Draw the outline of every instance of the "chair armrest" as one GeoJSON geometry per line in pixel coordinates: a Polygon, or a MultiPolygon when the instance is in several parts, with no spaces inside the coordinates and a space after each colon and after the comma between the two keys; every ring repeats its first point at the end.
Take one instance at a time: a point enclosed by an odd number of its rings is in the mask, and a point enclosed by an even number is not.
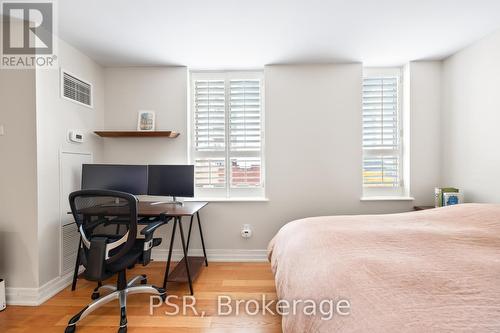
{"type": "Polygon", "coordinates": [[[152,223],[151,223],[141,230],[140,234],[142,235],[149,236],[157,229],[161,226],[165,224],[167,222],[161,221],[157,221],[152,223]]]}
{"type": "Polygon", "coordinates": [[[146,266],[151,260],[151,251],[154,243],[153,236],[154,231],[163,225],[167,223],[167,222],[162,219],[159,220],[151,223],[150,223],[145,227],[141,230],[140,234],[145,236],[144,243],[144,245],[142,257],[142,262],[143,266],[146,266]]]}

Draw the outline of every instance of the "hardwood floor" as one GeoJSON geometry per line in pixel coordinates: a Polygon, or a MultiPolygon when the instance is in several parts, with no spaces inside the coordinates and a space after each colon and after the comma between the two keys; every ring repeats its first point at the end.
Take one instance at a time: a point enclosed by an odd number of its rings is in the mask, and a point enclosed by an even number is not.
{"type": "MultiPolygon", "coordinates": [[[[217,316],[217,295],[226,295],[236,299],[247,300],[252,299],[261,300],[264,293],[267,300],[276,299],[276,295],[273,276],[268,263],[209,263],[209,267],[205,267],[194,284],[197,316],[188,310],[185,316],[181,314],[175,316],[165,315],[166,311],[171,311],[175,309],[164,304],[153,311],[153,315],[150,315],[150,299],[148,295],[130,295],[127,300],[128,333],[141,332],[184,333],[205,332],[214,333],[225,332],[261,333],[281,332],[281,316],[268,314],[262,315],[262,311],[256,316],[245,315],[244,306],[240,306],[240,315],[217,316]]],[[[96,284],[80,279],[76,291],[72,292],[69,287],[62,291],[39,307],[8,306],[6,310],[0,313],[0,332],[7,333],[42,332],[63,332],[69,319],[91,301],[90,295],[96,284]]],[[[79,323],[76,332],[97,332],[102,333],[117,332],[119,324],[119,306],[116,300],[97,310],[79,323]]],[[[146,267],[139,266],[127,272],[128,278],[141,274],[148,274],[148,283],[161,286],[165,262],[154,262],[146,267]]],[[[181,297],[188,294],[187,284],[170,283],[167,294],[181,297]]],[[[171,302],[180,305],[180,300],[171,302]]]]}

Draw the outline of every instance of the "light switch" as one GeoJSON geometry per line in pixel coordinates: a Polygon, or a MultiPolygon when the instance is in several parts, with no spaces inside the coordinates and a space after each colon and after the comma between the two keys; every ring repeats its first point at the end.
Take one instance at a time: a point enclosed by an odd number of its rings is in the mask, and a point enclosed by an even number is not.
{"type": "Polygon", "coordinates": [[[0,124],[0,136],[3,136],[5,134],[4,131],[4,125],[2,124],[0,124]]]}

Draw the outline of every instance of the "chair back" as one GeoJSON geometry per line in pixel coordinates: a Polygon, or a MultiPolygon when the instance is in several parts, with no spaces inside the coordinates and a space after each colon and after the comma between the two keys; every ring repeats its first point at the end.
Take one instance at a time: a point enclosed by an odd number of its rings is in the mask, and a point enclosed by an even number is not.
{"type": "Polygon", "coordinates": [[[126,255],[131,250],[135,243],[137,235],[137,199],[134,195],[124,192],[105,190],[94,190],[90,189],[73,192],[68,196],[73,216],[78,228],[82,241],[81,255],[82,263],[86,267],[85,275],[88,280],[101,280],[105,274],[106,266],[115,262],[126,255]]]}

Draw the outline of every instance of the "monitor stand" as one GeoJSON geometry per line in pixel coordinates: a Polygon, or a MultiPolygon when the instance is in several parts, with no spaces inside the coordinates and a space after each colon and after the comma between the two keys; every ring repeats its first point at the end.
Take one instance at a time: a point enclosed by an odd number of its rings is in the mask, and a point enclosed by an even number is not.
{"type": "Polygon", "coordinates": [[[177,200],[175,196],[173,196],[171,201],[165,201],[153,202],[149,205],[169,204],[173,204],[183,206],[183,202],[177,200]]]}

